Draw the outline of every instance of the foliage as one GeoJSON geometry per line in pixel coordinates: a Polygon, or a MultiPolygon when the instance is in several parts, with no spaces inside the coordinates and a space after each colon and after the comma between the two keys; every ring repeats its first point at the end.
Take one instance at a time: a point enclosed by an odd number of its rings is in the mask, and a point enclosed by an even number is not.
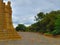
{"type": "Polygon", "coordinates": [[[43,17],[44,19],[45,14],[42,12],[41,12],[36,15],[38,16],[35,16],[36,20],[37,21],[42,19],[43,17]]]}
{"type": "Polygon", "coordinates": [[[60,35],[60,14],[56,16],[57,18],[55,21],[55,30],[51,33],[54,35],[60,35]]]}
{"type": "MultiPolygon", "coordinates": [[[[55,33],[55,29],[59,27],[57,25],[55,25],[56,22],[55,22],[55,19],[57,22],[58,20],[56,20],[57,19],[57,15],[59,15],[60,14],[60,10],[57,11],[51,11],[50,13],[47,13],[45,14],[43,12],[38,13],[37,16],[34,17],[36,18],[36,21],[38,21],[30,26],[30,29],[31,31],[40,32],[40,33],[52,33],[52,34],[55,33]]],[[[59,17],[59,16],[58,16],[59,17]]],[[[60,23],[60,22],[59,22],[60,23]]],[[[57,31],[56,31],[57,32],[57,31]]],[[[58,31],[59,32],[59,31],[58,31]]]]}
{"type": "Polygon", "coordinates": [[[16,31],[25,31],[26,30],[26,26],[23,24],[18,24],[17,28],[16,26],[16,31]]]}

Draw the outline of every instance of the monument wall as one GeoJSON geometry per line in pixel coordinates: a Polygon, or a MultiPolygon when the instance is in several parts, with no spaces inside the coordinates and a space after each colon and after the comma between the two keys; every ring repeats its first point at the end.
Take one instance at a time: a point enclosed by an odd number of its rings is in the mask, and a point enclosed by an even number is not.
{"type": "Polygon", "coordinates": [[[11,40],[16,39],[20,39],[21,38],[16,31],[13,26],[12,19],[12,12],[11,3],[12,2],[8,1],[7,5],[2,1],[4,0],[0,0],[0,39],[13,39],[11,40]]]}

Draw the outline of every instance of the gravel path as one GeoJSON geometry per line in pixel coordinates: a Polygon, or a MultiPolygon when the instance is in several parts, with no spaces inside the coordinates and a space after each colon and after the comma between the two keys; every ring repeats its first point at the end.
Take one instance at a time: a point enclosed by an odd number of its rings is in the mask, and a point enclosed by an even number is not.
{"type": "Polygon", "coordinates": [[[27,32],[19,32],[20,36],[21,34],[22,39],[20,40],[7,41],[0,41],[0,45],[60,45],[60,39],[50,38],[44,36],[37,33],[27,32]]]}

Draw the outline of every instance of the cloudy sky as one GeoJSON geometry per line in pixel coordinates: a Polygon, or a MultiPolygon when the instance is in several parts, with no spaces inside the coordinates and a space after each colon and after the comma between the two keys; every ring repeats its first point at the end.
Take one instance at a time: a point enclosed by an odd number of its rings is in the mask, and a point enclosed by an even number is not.
{"type": "MultiPolygon", "coordinates": [[[[33,24],[35,21],[34,20],[35,18],[33,17],[37,15],[37,13],[42,12],[49,12],[53,10],[59,10],[60,8],[60,0],[10,0],[12,4],[11,4],[13,12],[12,14],[14,27],[18,26],[16,25],[18,24],[22,24],[20,23],[27,25],[33,24]]],[[[4,2],[7,2],[9,0],[4,0],[4,2]]]]}

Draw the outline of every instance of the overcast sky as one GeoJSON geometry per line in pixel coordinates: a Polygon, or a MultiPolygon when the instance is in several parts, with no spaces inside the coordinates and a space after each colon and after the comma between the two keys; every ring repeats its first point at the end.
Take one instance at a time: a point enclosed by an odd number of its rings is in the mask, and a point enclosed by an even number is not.
{"type": "MultiPolygon", "coordinates": [[[[16,25],[18,24],[22,24],[20,23],[27,25],[33,24],[35,21],[34,20],[35,18],[33,17],[37,15],[37,13],[42,12],[49,12],[53,10],[59,10],[60,8],[60,0],[11,0],[12,5],[11,3],[13,12],[12,14],[14,27],[18,26],[16,25]]],[[[7,2],[9,0],[4,0],[4,2],[7,2]]]]}

